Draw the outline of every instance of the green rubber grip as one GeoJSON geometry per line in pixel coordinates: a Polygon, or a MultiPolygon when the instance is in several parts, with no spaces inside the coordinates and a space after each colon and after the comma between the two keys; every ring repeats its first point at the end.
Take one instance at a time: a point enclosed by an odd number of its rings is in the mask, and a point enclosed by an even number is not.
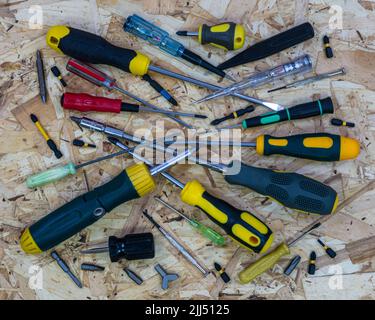
{"type": "Polygon", "coordinates": [[[195,220],[191,220],[190,223],[193,227],[197,229],[202,235],[211,241],[215,244],[219,246],[223,246],[225,243],[225,239],[222,235],[218,233],[214,230],[210,228],[195,220]]]}
{"type": "Polygon", "coordinates": [[[332,100],[329,96],[328,98],[307,103],[298,105],[290,108],[274,112],[267,113],[262,115],[247,119],[242,122],[242,125],[244,129],[272,124],[290,120],[304,119],[316,116],[321,116],[324,114],[331,114],[335,111],[332,100]]]}
{"type": "Polygon", "coordinates": [[[27,178],[26,183],[27,187],[32,189],[38,187],[46,185],[60,180],[64,178],[69,175],[73,175],[77,173],[76,172],[75,165],[71,162],[66,165],[61,167],[53,168],[39,173],[34,175],[27,178]]]}
{"type": "Polygon", "coordinates": [[[328,215],[335,211],[338,201],[338,195],[334,189],[320,182],[297,173],[279,172],[268,169],[259,168],[246,165],[242,163],[231,163],[236,167],[240,167],[239,173],[232,175],[226,175],[225,179],[228,183],[247,187],[258,193],[271,198],[283,205],[292,209],[308,213],[312,213],[322,215],[328,215]]]}
{"type": "Polygon", "coordinates": [[[47,215],[29,227],[30,233],[37,246],[43,251],[50,249],[71,237],[98,220],[110,211],[122,203],[138,198],[140,198],[130,179],[126,171],[123,172],[107,183],[93,190],[78,197],[47,215]]]}

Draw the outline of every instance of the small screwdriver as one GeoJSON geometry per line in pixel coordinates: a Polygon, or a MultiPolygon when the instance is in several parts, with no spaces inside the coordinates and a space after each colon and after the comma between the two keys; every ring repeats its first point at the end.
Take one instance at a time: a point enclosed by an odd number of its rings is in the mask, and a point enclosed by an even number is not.
{"type": "Polygon", "coordinates": [[[121,111],[126,112],[132,112],[136,113],[142,111],[147,112],[158,113],[167,115],[189,117],[205,119],[207,116],[198,114],[178,112],[166,110],[161,109],[157,107],[152,108],[123,102],[119,99],[112,99],[103,97],[93,96],[88,94],[80,93],[64,93],[61,98],[61,106],[65,109],[70,110],[74,110],[82,112],[91,112],[89,111],[103,112],[120,113],[121,111]]]}
{"type": "Polygon", "coordinates": [[[223,246],[225,243],[225,238],[211,228],[204,225],[198,221],[190,218],[169,204],[160,198],[155,196],[154,199],[156,200],[174,212],[178,214],[186,220],[188,221],[191,226],[197,230],[205,237],[211,241],[215,244],[219,246],[223,246]]]}
{"type": "Polygon", "coordinates": [[[217,119],[213,120],[210,124],[215,126],[227,120],[234,119],[238,118],[248,113],[250,113],[254,111],[255,109],[255,107],[251,105],[245,108],[235,111],[224,117],[217,119]]]}
{"type": "Polygon", "coordinates": [[[325,251],[328,255],[328,256],[332,258],[332,259],[336,257],[336,255],[337,255],[335,251],[324,243],[319,239],[317,240],[319,244],[323,247],[325,251]]]}
{"type": "Polygon", "coordinates": [[[152,233],[141,233],[137,234],[128,234],[121,238],[110,236],[107,241],[97,245],[96,247],[90,248],[85,249],[80,251],[81,254],[94,254],[106,252],[109,252],[109,255],[111,262],[116,262],[122,259],[131,260],[153,259],[155,255],[155,251],[154,240],[152,233]]]}
{"type": "Polygon", "coordinates": [[[146,74],[142,76],[142,79],[150,84],[152,88],[153,88],[162,96],[169,102],[173,105],[176,106],[178,105],[177,101],[173,98],[169,92],[165,89],[155,80],[150,76],[150,75],[146,74]]]}
{"type": "Polygon", "coordinates": [[[273,267],[280,259],[282,257],[290,253],[290,247],[292,246],[309,233],[314,230],[321,226],[320,222],[314,225],[295,239],[288,243],[283,243],[278,246],[275,250],[259,259],[254,263],[249,266],[239,273],[239,277],[240,281],[244,284],[248,283],[260,275],[273,267]]]}
{"type": "Polygon", "coordinates": [[[72,143],[74,146],[86,148],[96,148],[96,145],[95,144],[91,144],[83,141],[83,140],[78,139],[74,139],[72,143]]]}
{"type": "Polygon", "coordinates": [[[211,26],[204,24],[200,26],[197,32],[183,31],[178,31],[175,33],[179,36],[197,36],[199,41],[202,45],[206,44],[210,44],[214,46],[222,49],[233,50],[237,50],[242,48],[245,42],[245,38],[246,36],[244,27],[242,25],[231,22],[225,22],[217,25],[211,26]]]}

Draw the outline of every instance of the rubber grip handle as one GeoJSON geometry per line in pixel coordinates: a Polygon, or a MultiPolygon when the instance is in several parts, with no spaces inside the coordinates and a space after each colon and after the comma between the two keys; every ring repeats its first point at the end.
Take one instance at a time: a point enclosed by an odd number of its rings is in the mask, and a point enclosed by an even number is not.
{"type": "Polygon", "coordinates": [[[242,163],[231,163],[236,167],[240,167],[239,173],[234,175],[226,175],[225,179],[228,183],[247,187],[258,193],[271,198],[283,205],[292,209],[308,213],[313,213],[321,215],[326,215],[330,214],[335,210],[338,203],[338,195],[334,189],[320,182],[297,173],[281,172],[249,166],[242,163]]]}
{"type": "Polygon", "coordinates": [[[235,240],[243,246],[248,249],[258,253],[267,251],[273,240],[273,234],[269,227],[252,214],[234,207],[222,200],[210,195],[198,181],[192,180],[186,184],[184,188],[181,192],[181,197],[182,201],[192,206],[196,206],[208,215],[209,218],[223,229],[231,238],[235,240]]]}
{"type": "MultiPolygon", "coordinates": [[[[28,228],[30,234],[35,244],[41,251],[45,251],[57,245],[71,237],[98,220],[111,210],[123,203],[138,198],[146,192],[150,192],[155,186],[147,168],[144,164],[139,164],[128,168],[113,179],[107,183],[97,188],[78,197],[47,215],[28,228]]],[[[21,236],[21,245],[24,251],[28,252],[30,248],[23,242],[21,236]]]]}
{"type": "Polygon", "coordinates": [[[290,253],[288,246],[284,243],[280,244],[275,250],[268,254],[264,256],[239,273],[239,279],[242,284],[246,284],[250,282],[260,275],[273,267],[280,259],[282,257],[290,253]]]}
{"type": "Polygon", "coordinates": [[[131,73],[137,75],[142,75],[146,73],[150,62],[146,56],[140,54],[133,50],[118,47],[113,45],[100,36],[84,31],[69,27],[61,26],[56,26],[51,28],[47,34],[47,42],[52,48],[65,54],[71,57],[88,63],[109,65],[131,73]]]}
{"type": "Polygon", "coordinates": [[[61,105],[64,109],[80,111],[81,112],[88,112],[90,111],[103,112],[120,113],[122,104],[122,101],[119,99],[111,99],[103,97],[98,97],[87,94],[81,93],[65,93],[61,99],[61,105]]]}
{"type": "Polygon", "coordinates": [[[329,96],[328,98],[307,103],[298,105],[290,108],[274,112],[267,113],[262,115],[244,120],[242,124],[243,128],[246,129],[251,127],[255,127],[262,126],[285,121],[292,120],[308,118],[325,114],[331,114],[335,111],[332,100],[329,96]]]}
{"type": "Polygon", "coordinates": [[[73,175],[77,173],[76,172],[75,166],[71,161],[70,163],[62,167],[53,168],[37,174],[31,176],[27,178],[26,183],[27,187],[31,189],[34,188],[38,187],[61,180],[62,179],[69,175],[73,175]]]}
{"type": "Polygon", "coordinates": [[[268,135],[262,135],[257,138],[256,149],[257,153],[261,155],[283,155],[319,161],[336,161],[352,159],[356,158],[359,154],[360,150],[360,145],[358,141],[353,139],[336,135],[325,133],[310,133],[284,137],[275,137],[268,135]]]}
{"type": "Polygon", "coordinates": [[[228,22],[222,24],[216,25],[211,27],[205,24],[201,26],[199,39],[201,44],[211,44],[215,46],[229,50],[234,50],[235,40],[235,34],[236,24],[232,22],[228,22]]]}
{"type": "Polygon", "coordinates": [[[225,62],[219,65],[219,69],[226,69],[234,67],[240,65],[259,60],[265,58],[301,43],[310,39],[314,37],[315,33],[313,28],[310,23],[305,23],[298,26],[292,28],[284,32],[278,34],[270,38],[257,43],[241,52],[225,62]]]}

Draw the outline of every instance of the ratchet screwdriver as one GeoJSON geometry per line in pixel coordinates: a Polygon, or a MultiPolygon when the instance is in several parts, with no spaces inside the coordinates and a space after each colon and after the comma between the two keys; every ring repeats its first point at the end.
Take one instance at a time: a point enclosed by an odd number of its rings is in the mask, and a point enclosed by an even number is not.
{"type": "MultiPolygon", "coordinates": [[[[235,240],[243,246],[248,249],[258,253],[267,251],[273,241],[273,234],[269,227],[254,215],[243,210],[239,210],[223,200],[216,197],[208,193],[202,185],[196,180],[192,180],[185,184],[175,178],[168,173],[162,171],[161,175],[173,184],[183,190],[180,195],[182,201],[192,206],[197,207],[207,214],[209,218],[223,229],[231,238],[235,240]]],[[[147,164],[149,162],[136,153],[131,152],[129,148],[117,139],[112,137],[108,137],[109,141],[121,149],[126,150],[138,160],[143,161],[147,164]]]]}
{"type": "MultiPolygon", "coordinates": [[[[103,72],[91,66],[74,59],[70,59],[67,64],[66,69],[71,72],[88,81],[100,87],[105,87],[110,91],[113,89],[127,96],[128,96],[144,105],[156,110],[161,110],[158,107],[135,95],[124,89],[117,86],[116,80],[103,72]]],[[[192,128],[192,126],[181,120],[177,118],[167,114],[168,117],[184,126],[188,128],[192,128]]]]}
{"type": "Polygon", "coordinates": [[[244,27],[242,25],[231,22],[225,22],[213,26],[209,26],[205,24],[199,26],[198,32],[182,31],[178,31],[175,33],[179,36],[197,36],[200,44],[209,44],[222,49],[233,50],[237,50],[242,48],[245,42],[246,35],[244,27]]]}
{"type": "Polygon", "coordinates": [[[241,128],[245,129],[267,125],[277,123],[299,119],[303,119],[312,117],[317,116],[321,116],[324,114],[332,114],[334,111],[334,106],[331,98],[329,97],[324,99],[302,104],[279,111],[266,113],[258,116],[246,119],[242,123],[230,126],[222,127],[219,129],[228,129],[241,128]]]}
{"type": "Polygon", "coordinates": [[[155,183],[152,176],[157,174],[165,170],[191,154],[191,151],[186,151],[160,165],[149,168],[143,163],[130,166],[113,179],[99,187],[78,197],[47,215],[23,231],[20,242],[22,248],[26,253],[35,254],[48,250],[71,237],[98,220],[106,214],[121,204],[134,199],[140,198],[151,192],[155,189],[155,183]]]}
{"type": "Polygon", "coordinates": [[[80,111],[81,112],[87,112],[92,111],[103,112],[120,113],[121,111],[126,112],[132,112],[136,113],[141,111],[164,114],[176,116],[192,117],[204,119],[208,117],[207,116],[189,113],[185,113],[166,110],[158,108],[151,108],[129,103],[125,103],[118,99],[113,99],[102,97],[93,96],[88,94],[80,93],[65,93],[61,98],[61,105],[64,109],[80,111]]]}

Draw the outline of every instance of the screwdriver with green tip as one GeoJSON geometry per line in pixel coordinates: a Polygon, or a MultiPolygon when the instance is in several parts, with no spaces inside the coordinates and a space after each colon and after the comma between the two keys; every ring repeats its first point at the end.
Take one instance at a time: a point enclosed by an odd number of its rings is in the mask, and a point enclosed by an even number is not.
{"type": "Polygon", "coordinates": [[[215,244],[219,246],[223,246],[225,243],[225,238],[221,235],[211,228],[204,225],[198,221],[190,218],[169,204],[160,198],[155,196],[154,199],[156,200],[174,212],[178,214],[186,220],[188,221],[191,226],[197,230],[205,237],[211,241],[215,244]]]}

